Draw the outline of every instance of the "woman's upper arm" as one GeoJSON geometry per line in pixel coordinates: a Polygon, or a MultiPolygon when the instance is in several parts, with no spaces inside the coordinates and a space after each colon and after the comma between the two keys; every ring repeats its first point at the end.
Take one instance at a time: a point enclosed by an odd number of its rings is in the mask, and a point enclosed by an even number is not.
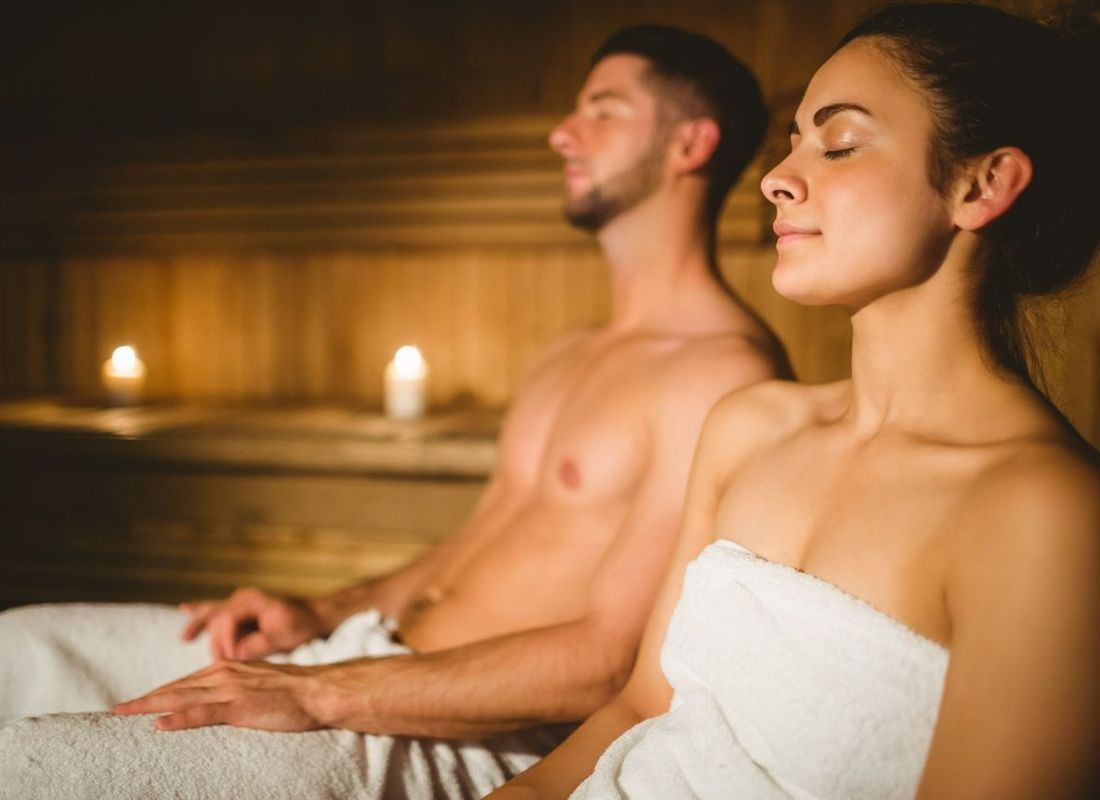
{"type": "Polygon", "coordinates": [[[737,470],[755,449],[761,428],[755,393],[750,389],[744,392],[736,392],[719,402],[709,414],[701,432],[692,467],[677,545],[644,631],[635,665],[621,695],[642,720],[668,710],[672,692],[661,668],[660,653],[671,618],[680,597],[687,567],[707,545],[716,539],[715,518],[721,494],[737,470]]]}
{"type": "Polygon", "coordinates": [[[945,602],[952,626],[950,660],[938,722],[933,737],[919,796],[924,798],[979,797],[1084,797],[1095,780],[1100,757],[1100,574],[1100,481],[1092,470],[1063,465],[1047,474],[1016,476],[996,487],[997,510],[977,515],[978,529],[963,531],[948,563],[945,581],[945,602]]]}

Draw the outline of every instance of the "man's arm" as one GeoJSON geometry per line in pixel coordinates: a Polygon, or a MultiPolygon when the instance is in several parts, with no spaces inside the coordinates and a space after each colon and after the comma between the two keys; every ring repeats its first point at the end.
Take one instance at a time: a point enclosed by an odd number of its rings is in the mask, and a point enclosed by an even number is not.
{"type": "Polygon", "coordinates": [[[494,497],[502,491],[499,477],[494,475],[475,508],[468,523],[445,540],[389,574],[371,578],[324,596],[309,599],[272,595],[252,587],[238,588],[226,599],[183,603],[179,608],[190,616],[181,634],[183,641],[191,641],[205,630],[209,635],[211,653],[214,660],[262,658],[277,652],[287,652],[315,638],[328,636],[344,620],[355,613],[374,608],[391,617],[398,618],[420,589],[427,584],[443,569],[454,551],[462,547],[470,532],[478,528],[481,516],[493,505],[494,497]]]}
{"type": "MultiPolygon", "coordinates": [[[[509,494],[504,474],[495,472],[465,526],[409,563],[386,575],[369,579],[321,597],[312,599],[273,596],[255,588],[243,587],[224,600],[208,600],[181,604],[180,608],[191,616],[180,636],[188,642],[205,630],[210,634],[210,648],[214,660],[261,658],[276,652],[287,652],[314,638],[327,636],[344,620],[356,612],[376,608],[388,617],[399,618],[417,594],[443,571],[455,552],[461,550],[478,530],[491,527],[484,524],[484,516],[501,506],[500,500],[509,494]]],[[[555,360],[562,358],[591,334],[582,331],[565,335],[545,349],[537,358],[522,380],[519,395],[528,394],[555,360]]],[[[509,427],[510,414],[504,421],[503,432],[509,427]]]]}
{"type": "Polygon", "coordinates": [[[374,733],[437,736],[466,736],[517,729],[539,722],[573,721],[584,717],[609,700],[625,679],[658,588],[674,550],[694,444],[709,406],[734,383],[749,383],[767,376],[768,366],[756,357],[730,363],[729,353],[712,354],[665,381],[667,393],[653,397],[655,407],[677,403],[650,426],[647,469],[621,529],[607,550],[590,590],[588,611],[583,617],[564,624],[499,637],[435,653],[353,661],[317,667],[288,669],[266,664],[224,664],[161,688],[147,697],[118,707],[121,713],[169,713],[157,723],[166,730],[221,722],[249,727],[296,729],[307,719],[312,727],[333,726],[374,733]]]}
{"type": "Polygon", "coordinates": [[[434,653],[352,661],[307,668],[251,662],[225,662],[164,687],[139,700],[115,707],[119,713],[168,713],[157,724],[163,729],[179,729],[218,723],[286,730],[331,726],[374,733],[435,736],[470,736],[523,728],[538,722],[570,721],[583,718],[614,696],[626,677],[658,583],[674,544],[684,478],[674,474],[679,465],[655,460],[622,529],[608,549],[592,587],[588,614],[570,622],[494,638],[434,653]]]}
{"type": "MultiPolygon", "coordinates": [[[[508,506],[505,499],[516,494],[502,471],[496,471],[480,497],[467,523],[459,530],[409,564],[381,578],[371,579],[311,602],[311,608],[333,628],[353,613],[375,607],[391,618],[400,618],[409,604],[421,590],[441,574],[456,552],[462,551],[477,531],[495,528],[487,518],[495,511],[508,506]]],[[[578,331],[564,335],[544,349],[525,372],[517,392],[517,398],[532,393],[539,382],[552,372],[552,365],[590,336],[588,331],[578,331]]],[[[503,421],[501,429],[501,447],[507,431],[515,424],[510,411],[503,421]]]]}
{"type": "Polygon", "coordinates": [[[455,552],[463,548],[471,533],[483,527],[482,519],[488,510],[496,506],[498,497],[505,491],[499,474],[494,474],[485,490],[481,495],[467,523],[444,540],[420,555],[411,562],[384,576],[369,579],[360,583],[310,601],[310,605],[332,630],[342,621],[356,612],[376,608],[389,618],[400,618],[416,595],[443,571],[455,552]]]}

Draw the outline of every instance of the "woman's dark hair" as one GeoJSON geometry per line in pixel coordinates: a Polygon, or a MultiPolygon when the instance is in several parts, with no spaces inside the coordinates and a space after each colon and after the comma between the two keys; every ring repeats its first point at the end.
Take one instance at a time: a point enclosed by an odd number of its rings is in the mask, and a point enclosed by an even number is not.
{"type": "Polygon", "coordinates": [[[1097,75],[1096,26],[1091,19],[1062,20],[1056,29],[985,6],[955,4],[893,5],[872,12],[843,38],[837,49],[858,38],[871,38],[925,94],[934,119],[929,171],[932,184],[942,191],[965,161],[1004,146],[1017,146],[1030,157],[1034,169],[1033,180],[1007,212],[980,232],[989,244],[990,258],[983,271],[976,276],[974,297],[981,334],[992,359],[1030,381],[1033,356],[1021,309],[1027,298],[1052,294],[1073,284],[1086,270],[1097,245],[1097,154],[1095,116],[1095,82],[1097,75]]]}
{"type": "Polygon", "coordinates": [[[597,49],[591,60],[592,65],[610,55],[619,54],[637,55],[649,60],[650,79],[657,83],[658,96],[673,103],[689,114],[711,117],[721,130],[720,140],[706,167],[710,180],[708,209],[715,218],[726,195],[758,148],[767,125],[767,111],[758,85],[751,71],[717,42],[705,36],[669,26],[646,24],[627,27],[612,34],[597,49]]]}

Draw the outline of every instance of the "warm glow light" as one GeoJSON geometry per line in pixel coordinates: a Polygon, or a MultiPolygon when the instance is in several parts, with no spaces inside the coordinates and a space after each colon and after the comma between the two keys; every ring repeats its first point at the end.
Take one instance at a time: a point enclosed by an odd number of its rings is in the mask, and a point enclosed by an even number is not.
{"type": "Polygon", "coordinates": [[[427,382],[429,367],[418,348],[412,345],[404,345],[397,350],[392,361],[387,364],[384,373],[384,409],[387,416],[397,419],[413,419],[423,416],[427,408],[427,382]]]}
{"type": "Polygon", "coordinates": [[[422,377],[426,371],[426,366],[423,356],[417,347],[412,345],[404,345],[397,350],[394,357],[394,371],[397,376],[403,378],[415,378],[422,377]]]}
{"type": "Polygon", "coordinates": [[[129,405],[141,400],[145,379],[145,365],[133,347],[124,345],[114,349],[110,358],[103,362],[101,372],[101,379],[110,402],[116,405],[129,405]]]}
{"type": "Polygon", "coordinates": [[[113,352],[110,360],[111,370],[115,375],[122,376],[135,376],[140,374],[145,370],[134,348],[128,345],[124,345],[116,348],[113,352]]]}

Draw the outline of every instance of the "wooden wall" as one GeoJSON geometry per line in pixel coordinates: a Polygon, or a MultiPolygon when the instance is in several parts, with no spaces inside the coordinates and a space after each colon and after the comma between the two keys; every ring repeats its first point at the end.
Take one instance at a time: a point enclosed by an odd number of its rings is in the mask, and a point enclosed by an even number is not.
{"type": "MultiPolygon", "coordinates": [[[[531,353],[562,330],[604,318],[608,300],[603,264],[591,243],[559,221],[559,165],[545,145],[546,130],[569,106],[586,70],[586,56],[607,32],[629,22],[652,20],[706,30],[744,58],[757,73],[776,119],[767,148],[736,191],[722,224],[723,267],[733,283],[778,328],[803,379],[820,382],[845,375],[849,334],[843,314],[792,306],[771,291],[766,206],[754,188],[763,168],[783,151],[785,126],[812,71],[867,3],[862,0],[756,0],[750,1],[564,0],[555,3],[390,1],[312,6],[275,2],[263,21],[203,2],[185,11],[75,17],[32,11],[27,23],[6,28],[4,69],[15,78],[0,90],[0,98],[21,120],[0,135],[0,396],[95,394],[98,366],[116,344],[134,343],[148,363],[153,396],[258,401],[337,401],[377,407],[382,366],[400,343],[420,343],[432,365],[434,403],[506,403],[531,353]]],[[[1048,358],[1054,395],[1085,434],[1100,444],[1100,291],[1095,282],[1055,313],[1068,345],[1048,358]]],[[[1005,2],[1010,8],[1058,8],[1071,4],[1005,2]]]]}

